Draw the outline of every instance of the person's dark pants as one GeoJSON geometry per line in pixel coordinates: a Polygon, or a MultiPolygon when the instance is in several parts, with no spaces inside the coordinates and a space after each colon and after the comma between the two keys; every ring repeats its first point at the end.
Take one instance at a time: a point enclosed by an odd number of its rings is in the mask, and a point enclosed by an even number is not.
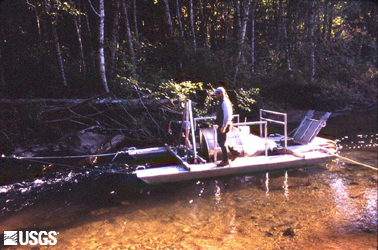
{"type": "MultiPolygon", "coordinates": [[[[227,140],[227,133],[221,133],[220,131],[220,127],[218,127],[217,131],[217,135],[218,143],[222,151],[222,161],[226,162],[228,161],[228,157],[226,144],[227,140]]],[[[232,147],[228,147],[228,148],[233,155],[236,152],[232,147]]]]}

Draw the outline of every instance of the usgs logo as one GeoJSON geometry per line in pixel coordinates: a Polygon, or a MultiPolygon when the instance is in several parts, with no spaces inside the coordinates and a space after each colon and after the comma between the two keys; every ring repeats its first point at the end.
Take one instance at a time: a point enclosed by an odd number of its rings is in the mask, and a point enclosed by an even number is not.
{"type": "Polygon", "coordinates": [[[36,244],[45,245],[56,245],[57,241],[56,237],[53,237],[59,234],[54,231],[24,231],[26,232],[20,231],[4,231],[4,245],[38,245],[36,244]]]}

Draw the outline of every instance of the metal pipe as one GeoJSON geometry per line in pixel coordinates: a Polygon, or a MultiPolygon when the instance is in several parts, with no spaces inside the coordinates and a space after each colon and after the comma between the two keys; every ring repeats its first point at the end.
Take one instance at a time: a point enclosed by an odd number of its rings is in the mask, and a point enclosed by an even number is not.
{"type": "Polygon", "coordinates": [[[245,122],[232,124],[235,126],[239,126],[254,125],[263,125],[268,123],[265,121],[255,121],[253,122],[245,122]]]}
{"type": "MultiPolygon", "coordinates": [[[[197,121],[202,120],[207,120],[216,119],[216,116],[209,116],[207,117],[200,117],[194,118],[194,127],[196,130],[197,126],[197,121]]],[[[235,114],[231,117],[237,117],[238,123],[240,119],[240,115],[239,114],[235,114]]]]}
{"type": "Polygon", "coordinates": [[[267,121],[264,125],[265,129],[264,133],[265,131],[265,155],[267,158],[268,154],[268,150],[267,147],[268,147],[267,143],[268,145],[267,140],[267,132],[268,134],[267,127],[267,121]]]}
{"type": "MultiPolygon", "coordinates": [[[[260,124],[260,131],[259,129],[260,135],[260,139],[262,136],[262,124],[260,124]]],[[[259,110],[260,116],[260,121],[262,121],[262,110],[261,109],[259,110]]]]}
{"type": "Polygon", "coordinates": [[[194,118],[194,124],[195,130],[197,127],[197,121],[200,120],[207,120],[214,119],[217,117],[215,116],[211,116],[207,117],[202,117],[194,118]]]}
{"type": "Polygon", "coordinates": [[[285,146],[285,150],[287,150],[287,114],[284,114],[284,134],[285,146]]]}
{"type": "Polygon", "coordinates": [[[239,114],[235,114],[234,116],[233,114],[233,117],[237,117],[237,123],[240,123],[240,115],[239,114]]]}
{"type": "Polygon", "coordinates": [[[262,120],[270,122],[277,123],[283,125],[287,124],[286,123],[285,121],[279,121],[271,119],[266,118],[262,118],[262,120]]]}
{"type": "Polygon", "coordinates": [[[192,140],[192,144],[194,155],[194,159],[197,159],[196,142],[195,137],[195,133],[193,119],[192,104],[191,100],[188,100],[189,117],[190,121],[191,131],[192,140]]]}
{"type": "Polygon", "coordinates": [[[279,115],[286,115],[286,113],[279,112],[273,111],[262,109],[260,109],[260,113],[264,112],[267,113],[279,115]]]}

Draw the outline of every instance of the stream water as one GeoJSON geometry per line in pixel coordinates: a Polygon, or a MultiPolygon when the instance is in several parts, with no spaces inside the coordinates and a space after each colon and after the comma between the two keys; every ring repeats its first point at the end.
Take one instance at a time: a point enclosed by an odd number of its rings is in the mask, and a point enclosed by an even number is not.
{"type": "MultiPolygon", "coordinates": [[[[48,176],[40,175],[30,179],[3,184],[0,188],[0,234],[7,230],[38,231],[58,231],[56,246],[38,246],[32,249],[251,249],[377,249],[377,189],[378,177],[376,171],[340,159],[335,161],[294,170],[285,170],[247,175],[163,185],[149,186],[128,181],[130,177],[93,172],[60,171],[48,176]]],[[[377,127],[376,112],[368,114],[354,114],[330,118],[326,127],[322,132],[322,136],[337,140],[341,149],[341,155],[371,166],[377,167],[377,127]]],[[[9,249],[28,249],[32,246],[9,246],[9,249]]],[[[5,161],[0,167],[11,164],[5,161]]]]}

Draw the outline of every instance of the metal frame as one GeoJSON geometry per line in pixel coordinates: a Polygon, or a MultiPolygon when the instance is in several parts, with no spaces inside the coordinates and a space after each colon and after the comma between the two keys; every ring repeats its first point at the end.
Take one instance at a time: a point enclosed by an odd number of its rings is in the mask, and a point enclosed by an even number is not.
{"type": "MultiPolygon", "coordinates": [[[[234,123],[233,126],[243,126],[260,125],[260,137],[263,138],[263,130],[262,126],[264,126],[265,150],[265,156],[268,156],[268,146],[267,142],[268,126],[268,122],[278,123],[279,124],[284,125],[284,129],[285,149],[287,149],[287,114],[278,112],[261,109],[260,112],[260,121],[248,122],[244,122],[240,123],[240,115],[235,113],[232,117],[237,119],[237,123],[234,123]],[[279,121],[270,119],[263,117],[263,112],[278,115],[284,116],[284,121],[279,121]]],[[[188,99],[186,102],[186,109],[184,117],[187,122],[189,119],[190,124],[192,144],[193,149],[194,159],[197,159],[198,155],[197,154],[196,145],[195,132],[197,128],[197,121],[202,120],[211,120],[216,118],[216,116],[203,117],[193,118],[192,105],[192,101],[188,99]]],[[[217,162],[217,145],[218,143],[216,130],[218,126],[213,124],[214,134],[214,161],[217,162]]]]}
{"type": "MultiPolygon", "coordinates": [[[[287,114],[285,113],[277,112],[268,110],[260,109],[260,121],[265,121],[280,124],[284,126],[284,147],[286,151],[287,149],[287,140],[288,136],[287,131],[287,114]],[[263,113],[267,113],[277,115],[283,116],[284,117],[284,121],[281,121],[270,119],[263,117],[263,113]]],[[[260,137],[262,137],[262,128],[260,124],[260,137]]]]}

